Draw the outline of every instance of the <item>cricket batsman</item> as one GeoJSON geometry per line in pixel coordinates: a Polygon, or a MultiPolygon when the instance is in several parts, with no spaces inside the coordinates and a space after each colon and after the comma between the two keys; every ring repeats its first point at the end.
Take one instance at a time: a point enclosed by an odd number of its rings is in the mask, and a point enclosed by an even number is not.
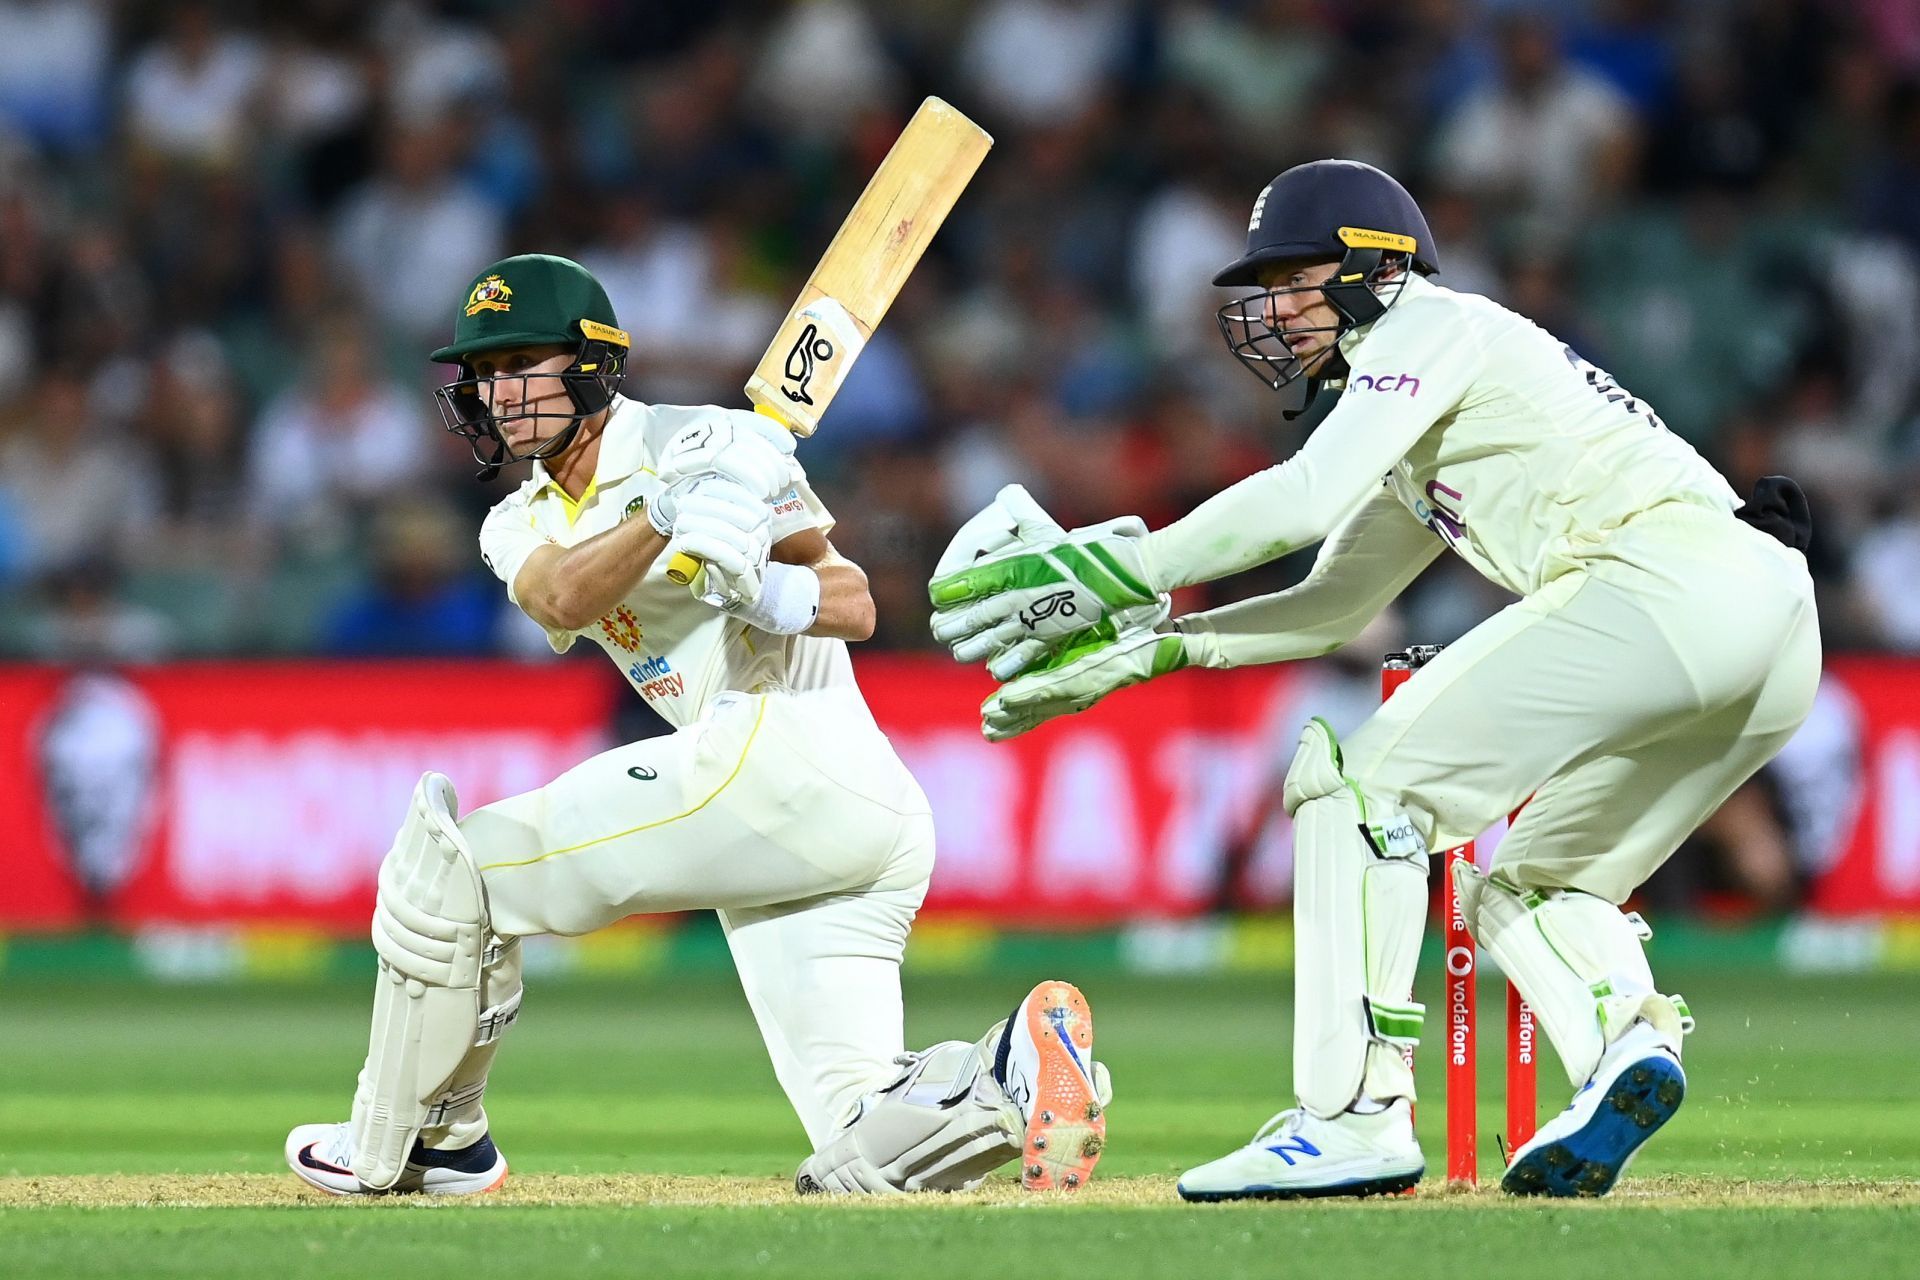
{"type": "Polygon", "coordinates": [[[508,1172],[482,1106],[489,1065],[521,1006],[521,938],[585,933],[637,913],[716,909],[779,1081],[814,1148],[795,1178],[799,1191],[874,1193],[965,1188],[1019,1157],[1026,1186],[1074,1188],[1090,1175],[1105,1137],[1106,1071],[1093,1063],[1091,1010],[1072,984],[1043,982],[982,1038],[904,1052],[899,962],[934,861],[934,830],[927,800],[875,723],[854,681],[845,642],[870,635],[875,611],[862,570],[836,553],[827,536],[834,522],[803,477],[788,430],[752,411],[643,404],[617,394],[630,345],[599,282],[568,259],[530,254],[497,262],[478,274],[456,310],[453,342],[431,354],[459,371],[438,396],[448,429],[469,439],[484,473],[531,462],[531,478],[492,508],[479,534],[484,560],[559,652],[586,635],[675,731],[591,758],[541,789],[460,814],[451,779],[424,774],[380,870],[372,934],[379,958],[370,1042],[348,1122],[296,1126],[284,1148],[294,1173],[325,1192],[471,1194],[497,1188],[508,1172]],[[689,587],[669,581],[666,566],[679,550],[705,563],[689,587]]]}
{"type": "Polygon", "coordinates": [[[1696,826],[1786,742],[1812,706],[1821,663],[1804,498],[1790,480],[1769,477],[1748,504],[1642,400],[1522,315],[1432,282],[1441,262],[1421,209],[1393,177],[1360,162],[1324,159],[1282,172],[1253,203],[1246,253],[1213,279],[1253,290],[1218,313],[1232,353],[1299,408],[1321,388],[1341,388],[1340,400],[1298,453],[1151,533],[1135,518],[1066,533],[1013,487],[960,530],[931,585],[935,636],[1006,683],[982,706],[985,736],[1004,740],[1131,685],[1191,666],[1228,667],[1317,657],[1344,643],[1447,549],[1520,599],[1447,648],[1344,741],[1321,720],[1304,730],[1282,793],[1295,830],[1296,1005],[1293,1085],[1298,1098],[1242,1148],[1185,1174],[1178,1189],[1189,1200],[1372,1194],[1409,1188],[1425,1169],[1411,1119],[1415,1080],[1401,1050],[1418,1042],[1424,1011],[1410,996],[1428,898],[1429,852],[1468,842],[1525,802],[1486,876],[1461,865],[1457,886],[1468,927],[1532,1005],[1575,1087],[1572,1104],[1513,1154],[1502,1184],[1512,1194],[1601,1195],[1685,1096],[1680,1039],[1693,1025],[1684,1001],[1658,990],[1642,948],[1646,926],[1620,906],[1696,826]],[[1294,588],[1168,621],[1166,592],[1229,575],[1318,542],[1311,574],[1294,588]]]}

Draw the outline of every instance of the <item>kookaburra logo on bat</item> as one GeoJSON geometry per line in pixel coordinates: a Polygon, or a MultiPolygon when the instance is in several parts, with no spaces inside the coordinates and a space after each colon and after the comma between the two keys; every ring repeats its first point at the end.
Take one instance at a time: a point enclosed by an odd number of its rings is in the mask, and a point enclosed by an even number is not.
{"type": "Polygon", "coordinates": [[[786,381],[794,385],[781,387],[783,394],[791,401],[808,405],[815,403],[808,391],[808,386],[814,374],[816,362],[830,360],[836,352],[833,343],[819,332],[816,324],[808,323],[791,349],[785,363],[786,381]]]}

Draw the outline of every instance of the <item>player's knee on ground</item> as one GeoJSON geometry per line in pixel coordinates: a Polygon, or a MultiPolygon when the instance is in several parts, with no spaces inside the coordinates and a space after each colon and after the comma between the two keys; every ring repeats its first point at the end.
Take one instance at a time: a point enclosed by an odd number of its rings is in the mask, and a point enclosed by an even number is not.
{"type": "Polygon", "coordinates": [[[518,1015],[520,988],[517,942],[490,946],[485,895],[474,860],[455,822],[457,800],[451,783],[443,775],[428,773],[414,790],[405,821],[380,869],[372,935],[379,959],[370,1045],[353,1106],[354,1172],[368,1187],[388,1188],[400,1177],[413,1144],[429,1125],[457,1124],[478,1114],[479,1098],[495,1042],[518,1015]]]}
{"type": "Polygon", "coordinates": [[[1414,1096],[1413,1077],[1403,1052],[1418,1041],[1425,1010],[1410,998],[1426,906],[1428,854],[1415,819],[1389,798],[1369,794],[1363,783],[1345,774],[1339,745],[1330,728],[1317,718],[1307,726],[1285,781],[1284,802],[1295,829],[1296,1009],[1295,1080],[1301,1103],[1311,1113],[1327,1118],[1345,1111],[1363,1096],[1378,1101],[1414,1096]]]}
{"type": "Polygon", "coordinates": [[[1529,1002],[1576,1088],[1590,1079],[1607,1047],[1640,1019],[1655,1027],[1678,1057],[1681,1036],[1692,1029],[1692,1019],[1683,998],[1658,993],[1642,945],[1651,932],[1637,913],[1623,913],[1612,903],[1583,892],[1561,889],[1528,890],[1511,882],[1500,868],[1487,877],[1465,862],[1452,869],[1463,919],[1478,943],[1488,951],[1529,1002]]]}
{"type": "Polygon", "coordinates": [[[980,1045],[951,1040],[900,1058],[901,1072],[886,1086],[862,1100],[854,1118],[802,1165],[795,1183],[801,1192],[870,1193],[965,1190],[974,1187],[992,1171],[1020,1156],[1024,1122],[1019,1107],[994,1079],[980,1045]]]}

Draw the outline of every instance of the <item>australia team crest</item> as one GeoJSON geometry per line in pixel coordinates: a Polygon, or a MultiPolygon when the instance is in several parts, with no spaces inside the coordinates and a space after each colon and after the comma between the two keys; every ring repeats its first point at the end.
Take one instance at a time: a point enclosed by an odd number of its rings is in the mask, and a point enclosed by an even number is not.
{"type": "Polygon", "coordinates": [[[511,309],[512,290],[498,274],[486,276],[473,287],[465,307],[465,314],[470,317],[486,310],[506,312],[511,309]]]}

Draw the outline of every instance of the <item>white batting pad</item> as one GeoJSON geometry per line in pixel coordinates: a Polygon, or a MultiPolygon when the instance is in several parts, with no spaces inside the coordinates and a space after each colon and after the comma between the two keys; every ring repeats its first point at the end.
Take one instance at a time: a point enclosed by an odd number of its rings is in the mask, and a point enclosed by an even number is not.
{"type": "MultiPolygon", "coordinates": [[[[456,795],[448,778],[428,772],[415,789],[406,819],[380,869],[372,940],[380,956],[368,1057],[361,1073],[352,1112],[354,1174],[370,1188],[386,1189],[398,1181],[432,1106],[446,1090],[482,1030],[481,984],[487,934],[484,891],[478,870],[455,824],[456,795]]],[[[517,989],[508,1008],[489,1022],[496,1025],[517,1009],[517,989]]],[[[487,1039],[497,1036],[497,1027],[489,1025],[487,1039]]]]}

